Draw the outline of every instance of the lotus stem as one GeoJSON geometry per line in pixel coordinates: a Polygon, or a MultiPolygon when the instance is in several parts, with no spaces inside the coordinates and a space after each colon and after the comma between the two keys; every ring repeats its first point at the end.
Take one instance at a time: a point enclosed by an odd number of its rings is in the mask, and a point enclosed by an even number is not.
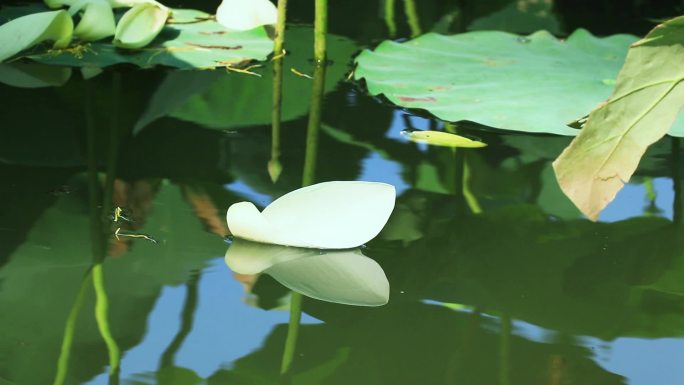
{"type": "Polygon", "coordinates": [[[307,186],[313,184],[315,180],[316,164],[317,158],[318,140],[322,111],[323,94],[325,82],[326,67],[322,65],[317,65],[314,70],[313,82],[308,122],[307,127],[307,136],[305,158],[302,186],[307,186]]]}
{"type": "Polygon", "coordinates": [[[501,325],[499,350],[500,360],[499,385],[510,385],[510,370],[511,348],[512,321],[510,315],[504,313],[500,318],[501,325]]]}
{"type": "Polygon", "coordinates": [[[293,291],[291,295],[290,306],[290,314],[286,339],[281,366],[281,375],[285,375],[289,374],[294,356],[297,342],[301,318],[302,308],[302,294],[293,291]]]}
{"type": "Polygon", "coordinates": [[[673,223],[676,225],[681,225],[684,214],[684,200],[682,196],[682,178],[680,152],[681,148],[680,146],[680,138],[671,137],[672,176],[673,186],[674,191],[673,208],[673,223]]]}
{"type": "Polygon", "coordinates": [[[280,148],[281,138],[282,97],[283,58],[277,58],[273,64],[273,79],[272,102],[271,158],[268,164],[268,172],[273,183],[277,182],[282,170],[282,166],[279,160],[281,152],[280,148]]]}
{"type": "Polygon", "coordinates": [[[320,65],[324,64],[326,60],[326,44],[327,22],[327,12],[328,4],[327,0],[315,0],[315,13],[314,36],[314,57],[317,64],[320,65]]]}
{"type": "Polygon", "coordinates": [[[185,340],[192,330],[194,321],[194,315],[197,308],[198,300],[198,289],[201,272],[197,271],[193,271],[190,278],[186,284],[186,295],[181,316],[181,325],[179,331],[162,355],[160,362],[160,369],[173,366],[175,360],[175,356],[185,340]]]}
{"type": "Polygon", "coordinates": [[[120,350],[110,331],[108,320],[108,300],[105,288],[102,266],[106,250],[107,243],[103,229],[103,216],[100,207],[99,185],[97,175],[96,147],[95,126],[92,101],[93,97],[91,82],[85,82],[85,102],[84,106],[87,131],[88,175],[90,218],[92,228],[91,233],[93,260],[93,265],[89,274],[91,276],[96,298],[95,311],[95,319],[101,336],[108,350],[110,383],[118,383],[118,378],[120,359],[120,350]]]}
{"type": "Polygon", "coordinates": [[[417,9],[414,0],[404,0],[405,9],[405,13],[407,18],[407,22],[409,26],[411,33],[411,38],[416,37],[422,34],[422,31],[420,25],[419,18],[417,13],[417,9]]]}
{"type": "Polygon", "coordinates": [[[121,85],[122,81],[120,72],[114,72],[112,76],[112,95],[113,95],[111,107],[109,133],[108,154],[105,184],[103,202],[103,213],[109,213],[113,205],[113,191],[118,154],[119,124],[119,102],[121,95],[121,85]]]}
{"type": "Polygon", "coordinates": [[[286,22],[287,0],[278,0],[277,9],[277,21],[275,29],[274,50],[274,58],[280,58],[283,53],[284,46],[285,32],[286,22]]]}
{"type": "Polygon", "coordinates": [[[78,317],[82,308],[86,293],[90,287],[91,279],[91,270],[88,270],[82,281],[71,309],[66,322],[59,356],[57,364],[57,370],[53,384],[56,385],[63,385],[67,376],[70,358],[70,354],[77,323],[78,317]]]}
{"type": "Polygon", "coordinates": [[[397,29],[395,19],[395,0],[385,0],[384,13],[385,22],[388,30],[389,37],[394,38],[396,35],[397,29]]]}
{"type": "Polygon", "coordinates": [[[95,313],[95,317],[98,328],[107,348],[109,357],[109,372],[110,376],[114,376],[118,374],[120,361],[120,351],[118,346],[111,333],[108,320],[108,299],[105,288],[102,263],[97,263],[92,268],[93,285],[95,289],[96,298],[95,313]]]}

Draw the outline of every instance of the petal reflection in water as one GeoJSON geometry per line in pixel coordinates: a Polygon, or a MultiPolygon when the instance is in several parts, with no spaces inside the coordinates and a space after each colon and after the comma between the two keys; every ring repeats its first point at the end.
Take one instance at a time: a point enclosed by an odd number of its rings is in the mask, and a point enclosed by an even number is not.
{"type": "Polygon", "coordinates": [[[381,306],[389,301],[389,283],[382,268],[373,260],[363,255],[360,249],[324,251],[257,243],[240,239],[236,239],[226,252],[225,261],[229,268],[239,274],[251,274],[266,273],[288,288],[309,297],[324,301],[357,306],[381,306]]]}

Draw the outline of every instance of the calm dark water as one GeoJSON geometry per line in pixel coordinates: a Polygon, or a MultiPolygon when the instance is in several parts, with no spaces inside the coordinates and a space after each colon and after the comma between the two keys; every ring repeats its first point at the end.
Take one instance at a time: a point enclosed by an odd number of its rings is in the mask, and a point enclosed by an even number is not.
{"type": "MultiPolygon", "coordinates": [[[[684,245],[680,223],[680,143],[667,137],[649,150],[632,181],[594,224],[584,219],[557,188],[550,163],[570,141],[567,137],[515,135],[461,123],[459,130],[481,138],[491,145],[475,150],[423,147],[407,141],[399,134],[405,128],[442,129],[445,124],[421,113],[397,109],[364,93],[363,86],[346,80],[353,53],[389,37],[380,4],[360,1],[331,5],[331,63],[327,70],[314,180],[362,180],[388,182],[397,188],[397,206],[385,230],[361,251],[381,266],[390,284],[390,303],[376,308],[348,306],[306,298],[290,377],[279,375],[288,328],[290,291],[267,274],[237,274],[226,267],[226,208],[245,199],[261,207],[302,185],[311,81],[291,74],[286,58],[280,155],[274,158],[271,137],[271,66],[259,69],[262,78],[220,72],[184,73],[117,68],[85,82],[77,73],[62,87],[26,89],[1,85],[3,123],[0,158],[0,384],[272,384],[289,381],[295,384],[598,384],[671,385],[684,383],[684,245]],[[283,167],[275,183],[269,173],[269,164],[283,167]],[[112,218],[115,206],[125,209],[126,219],[112,218]],[[178,86],[176,93],[161,92],[171,83],[178,86]]],[[[561,35],[581,26],[598,33],[646,32],[650,19],[678,14],[677,2],[593,2],[559,2],[537,24],[499,27],[523,33],[547,25],[561,35]]],[[[419,2],[420,31],[458,32],[511,4],[495,2],[419,2]]],[[[416,30],[406,22],[402,2],[397,2],[395,38],[409,37],[416,30]]],[[[309,6],[293,5],[293,21],[311,21],[309,6]]],[[[292,57],[309,46],[290,41],[292,57]]],[[[291,64],[310,74],[310,62],[291,64]]],[[[209,1],[183,5],[211,9],[209,1]]],[[[301,27],[291,34],[295,40],[307,32],[301,27]]]]}

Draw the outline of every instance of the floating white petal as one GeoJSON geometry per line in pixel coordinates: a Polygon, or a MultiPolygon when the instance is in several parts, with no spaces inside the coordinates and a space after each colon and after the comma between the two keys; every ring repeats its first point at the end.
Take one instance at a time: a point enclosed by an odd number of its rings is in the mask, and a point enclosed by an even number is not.
{"type": "Polygon", "coordinates": [[[358,306],[380,306],[386,304],[389,298],[389,283],[383,270],[375,261],[363,255],[359,249],[331,251],[320,253],[316,250],[261,244],[237,239],[228,249],[225,259],[228,266],[238,274],[257,274],[263,272],[271,276],[283,285],[306,296],[325,301],[358,306]]]}
{"type": "Polygon", "coordinates": [[[236,237],[259,242],[289,246],[325,249],[341,249],[358,247],[374,238],[387,222],[394,207],[396,194],[393,186],[384,183],[345,181],[335,181],[317,184],[293,191],[283,196],[272,203],[261,212],[252,204],[248,202],[236,203],[229,208],[227,214],[227,223],[232,234],[236,237]]]}
{"type": "Polygon", "coordinates": [[[276,24],[277,18],[277,10],[274,4],[268,0],[223,0],[216,12],[216,18],[218,23],[230,30],[242,31],[249,30],[265,25],[272,25],[276,24]]]}

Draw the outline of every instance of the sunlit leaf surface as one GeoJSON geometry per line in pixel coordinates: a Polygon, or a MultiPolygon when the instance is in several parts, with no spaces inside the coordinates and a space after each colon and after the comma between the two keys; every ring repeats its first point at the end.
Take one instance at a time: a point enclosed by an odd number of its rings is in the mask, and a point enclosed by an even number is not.
{"type": "Polygon", "coordinates": [[[563,41],[542,30],[526,37],[495,31],[481,31],[447,36],[431,33],[403,43],[385,41],[373,50],[366,50],[357,58],[356,79],[364,79],[370,93],[374,95],[382,94],[395,104],[403,107],[425,109],[437,117],[448,121],[471,120],[488,126],[515,131],[575,135],[577,131],[565,125],[588,111],[599,102],[608,97],[628,47],[637,38],[626,35],[598,38],[583,30],[579,30],[563,41]]]}

